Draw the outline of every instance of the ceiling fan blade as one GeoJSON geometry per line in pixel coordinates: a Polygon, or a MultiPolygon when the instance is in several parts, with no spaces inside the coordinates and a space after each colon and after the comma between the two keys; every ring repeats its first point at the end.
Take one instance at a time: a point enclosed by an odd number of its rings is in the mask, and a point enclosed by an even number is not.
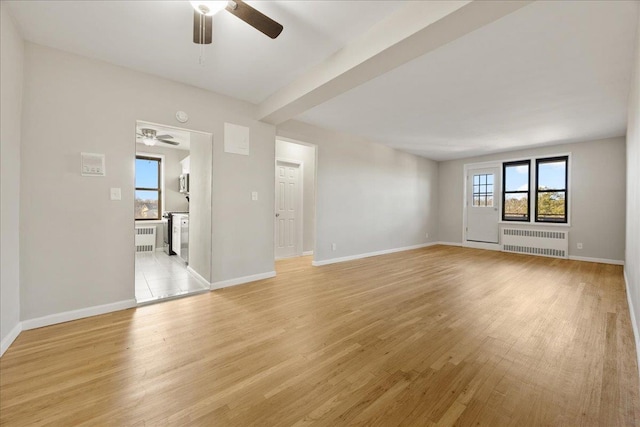
{"type": "Polygon", "coordinates": [[[197,44],[212,44],[212,38],[213,16],[208,16],[204,15],[199,12],[194,10],[193,33],[193,42],[197,44]]]}
{"type": "Polygon", "coordinates": [[[274,39],[279,36],[283,29],[282,25],[258,11],[241,0],[231,0],[226,8],[226,10],[271,38],[274,39]]]}
{"type": "Polygon", "coordinates": [[[162,135],[157,135],[156,138],[159,139],[173,139],[173,136],[166,134],[162,135]]]}
{"type": "Polygon", "coordinates": [[[156,140],[161,142],[164,143],[177,146],[179,143],[175,141],[166,140],[162,139],[156,138],[156,140]]]}

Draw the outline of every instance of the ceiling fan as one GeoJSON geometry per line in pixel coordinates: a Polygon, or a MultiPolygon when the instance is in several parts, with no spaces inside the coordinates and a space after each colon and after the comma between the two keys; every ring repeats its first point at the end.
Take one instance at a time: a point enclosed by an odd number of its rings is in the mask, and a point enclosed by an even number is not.
{"type": "Polygon", "coordinates": [[[224,9],[268,36],[273,39],[279,36],[283,29],[282,25],[247,4],[243,0],[215,1],[198,1],[190,1],[195,10],[194,13],[194,20],[193,41],[197,44],[208,44],[212,43],[213,17],[216,13],[224,9]]]}
{"type": "Polygon", "coordinates": [[[140,131],[141,132],[136,135],[143,140],[142,141],[145,145],[152,146],[159,142],[176,146],[180,144],[175,141],[170,141],[173,137],[167,134],[165,135],[157,135],[156,130],[147,128],[141,128],[140,131]]]}

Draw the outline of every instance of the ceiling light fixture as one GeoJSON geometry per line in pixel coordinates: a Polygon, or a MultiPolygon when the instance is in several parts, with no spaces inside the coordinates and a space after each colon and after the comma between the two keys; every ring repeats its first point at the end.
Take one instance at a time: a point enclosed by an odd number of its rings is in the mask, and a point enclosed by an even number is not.
{"type": "Polygon", "coordinates": [[[222,1],[216,0],[218,1],[190,1],[193,8],[198,12],[204,15],[208,16],[212,16],[218,12],[226,8],[228,1],[222,1]]]}
{"type": "Polygon", "coordinates": [[[156,144],[156,140],[153,138],[147,137],[143,137],[142,140],[143,143],[148,146],[153,146],[156,144]]]}

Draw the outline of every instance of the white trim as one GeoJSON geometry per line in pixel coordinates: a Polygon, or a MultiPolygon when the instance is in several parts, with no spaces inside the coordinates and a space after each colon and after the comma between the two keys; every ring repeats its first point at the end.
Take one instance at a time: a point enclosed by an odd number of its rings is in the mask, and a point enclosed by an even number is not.
{"type": "Polygon", "coordinates": [[[466,240],[461,246],[470,248],[488,250],[499,251],[502,249],[502,245],[498,243],[478,242],[474,241],[470,241],[466,240]]]}
{"type": "Polygon", "coordinates": [[[316,148],[317,146],[316,144],[304,142],[299,140],[294,139],[280,136],[276,135],[276,141],[280,141],[285,142],[297,144],[309,147],[316,148]]]}
{"type": "Polygon", "coordinates": [[[302,256],[310,256],[314,254],[314,251],[312,250],[310,251],[303,251],[302,256]]]}
{"type": "Polygon", "coordinates": [[[10,332],[4,337],[0,343],[0,358],[20,334],[22,330],[22,323],[18,322],[10,332]]]}
{"type": "Polygon", "coordinates": [[[187,271],[197,279],[202,284],[208,287],[209,288],[211,287],[211,283],[208,281],[195,270],[190,266],[187,266],[187,271]]]}
{"type": "Polygon", "coordinates": [[[461,244],[463,243],[455,242],[451,242],[439,241],[435,243],[439,245],[453,246],[460,247],[464,246],[461,244]]]}
{"type": "MultiPolygon", "coordinates": [[[[297,165],[299,172],[298,181],[299,181],[297,202],[299,215],[297,230],[296,252],[292,257],[298,257],[303,255],[304,231],[304,162],[299,160],[282,157],[276,157],[275,165],[274,168],[277,168],[279,162],[297,165]]],[[[277,235],[276,237],[277,228],[275,224],[276,219],[274,218],[274,255],[276,251],[276,247],[277,235]]],[[[278,176],[274,169],[275,178],[274,181],[274,188],[277,187],[278,176]]],[[[276,197],[276,189],[274,192],[274,214],[275,216],[275,206],[277,202],[276,197]]],[[[276,260],[290,257],[275,257],[276,260]]]]}
{"type": "Polygon", "coordinates": [[[25,320],[22,323],[22,330],[28,330],[79,319],[103,314],[127,309],[135,307],[137,304],[135,299],[130,299],[108,304],[96,306],[58,313],[37,318],[25,320]]]}
{"type": "Polygon", "coordinates": [[[615,260],[611,259],[595,258],[588,257],[574,256],[569,256],[568,259],[577,261],[590,262],[608,264],[619,265],[623,265],[625,264],[624,260],[615,260]]]}
{"type": "Polygon", "coordinates": [[[436,245],[439,242],[430,242],[427,243],[416,245],[397,248],[378,251],[354,255],[343,257],[317,261],[314,260],[312,263],[313,266],[321,266],[330,264],[343,262],[376,256],[388,254],[410,250],[422,248],[436,245]]]}
{"type": "Polygon", "coordinates": [[[625,282],[625,286],[627,298],[628,306],[630,313],[631,322],[635,340],[635,344],[636,354],[638,366],[640,366],[640,333],[638,329],[638,325],[633,304],[629,287],[629,283],[628,278],[626,273],[626,269],[624,269],[623,274],[625,282]]]}
{"type": "Polygon", "coordinates": [[[270,272],[262,273],[253,275],[235,278],[222,281],[215,282],[211,284],[210,289],[213,290],[220,289],[233,286],[252,282],[275,277],[277,272],[272,271],[270,272]]]}

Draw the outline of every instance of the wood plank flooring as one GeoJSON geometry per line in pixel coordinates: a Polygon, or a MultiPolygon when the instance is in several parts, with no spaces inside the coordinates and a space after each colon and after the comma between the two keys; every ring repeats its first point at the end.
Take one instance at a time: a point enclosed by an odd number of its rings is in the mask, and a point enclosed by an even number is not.
{"type": "Polygon", "coordinates": [[[571,425],[629,426],[640,425],[639,376],[621,266],[543,258],[443,246],[433,247],[321,267],[311,267],[309,257],[277,262],[278,277],[187,298],[24,332],[0,360],[0,424],[8,426],[69,425],[127,426],[160,425],[241,426],[330,426],[353,425],[382,426],[510,426],[571,425]]]}

